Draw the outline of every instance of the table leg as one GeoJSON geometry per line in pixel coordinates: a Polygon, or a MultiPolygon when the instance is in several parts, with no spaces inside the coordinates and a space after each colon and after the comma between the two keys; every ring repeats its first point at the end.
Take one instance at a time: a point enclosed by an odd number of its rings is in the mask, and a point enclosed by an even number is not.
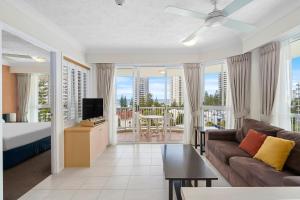
{"type": "Polygon", "coordinates": [[[212,181],[210,180],[206,180],[206,187],[212,187],[212,181]]]}
{"type": "Polygon", "coordinates": [[[198,180],[194,180],[194,187],[198,187],[198,180]]]}
{"type": "Polygon", "coordinates": [[[202,149],[202,155],[205,151],[205,144],[206,138],[205,140],[206,134],[204,131],[203,136],[203,145],[204,149],[202,149]]]}
{"type": "Polygon", "coordinates": [[[195,129],[195,149],[197,149],[197,129],[195,129]]]}
{"type": "Polygon", "coordinates": [[[150,132],[150,124],[151,122],[148,118],[147,122],[148,120],[148,132],[147,130],[149,136],[150,132]]]}
{"type": "Polygon", "coordinates": [[[203,140],[202,131],[200,134],[200,155],[203,155],[203,140]]]}
{"type": "Polygon", "coordinates": [[[173,180],[169,180],[169,200],[173,200],[173,180]]]}

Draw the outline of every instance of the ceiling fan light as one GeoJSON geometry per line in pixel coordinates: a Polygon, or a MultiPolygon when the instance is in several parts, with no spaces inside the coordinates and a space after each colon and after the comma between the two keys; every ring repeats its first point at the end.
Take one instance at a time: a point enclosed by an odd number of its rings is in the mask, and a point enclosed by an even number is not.
{"type": "Polygon", "coordinates": [[[198,38],[196,37],[192,38],[194,39],[186,40],[182,41],[182,44],[188,47],[193,46],[198,42],[198,38]]]}
{"type": "Polygon", "coordinates": [[[37,56],[32,56],[32,59],[37,62],[41,63],[46,62],[46,58],[41,57],[37,56]]]}

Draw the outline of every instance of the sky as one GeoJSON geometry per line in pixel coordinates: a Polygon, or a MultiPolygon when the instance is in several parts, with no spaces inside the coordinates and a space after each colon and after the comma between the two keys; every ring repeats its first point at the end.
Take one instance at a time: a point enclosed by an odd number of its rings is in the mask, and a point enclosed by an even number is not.
{"type": "Polygon", "coordinates": [[[205,74],[204,82],[205,86],[205,91],[209,92],[207,93],[210,94],[215,94],[216,90],[220,89],[218,87],[218,73],[207,73],[209,74],[205,74]]]}
{"type": "Polygon", "coordinates": [[[297,57],[293,59],[292,62],[292,74],[293,86],[295,86],[297,82],[298,84],[300,81],[300,57],[297,57]]]}

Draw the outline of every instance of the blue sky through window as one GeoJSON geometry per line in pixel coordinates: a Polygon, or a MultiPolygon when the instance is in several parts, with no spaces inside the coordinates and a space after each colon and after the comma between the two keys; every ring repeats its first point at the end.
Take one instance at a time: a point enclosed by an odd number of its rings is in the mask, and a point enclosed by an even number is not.
{"type": "Polygon", "coordinates": [[[116,91],[117,99],[120,99],[122,95],[123,96],[127,96],[126,97],[129,101],[133,96],[133,79],[132,77],[128,77],[118,76],[116,79],[116,91]]]}
{"type": "Polygon", "coordinates": [[[298,84],[300,81],[300,57],[297,57],[293,59],[292,62],[292,80],[293,86],[295,86],[297,82],[298,84]]]}
{"type": "Polygon", "coordinates": [[[207,93],[210,94],[215,94],[215,92],[219,89],[218,86],[218,74],[220,73],[205,73],[205,79],[204,77],[205,84],[204,82],[205,86],[205,91],[209,92],[207,93]]]}

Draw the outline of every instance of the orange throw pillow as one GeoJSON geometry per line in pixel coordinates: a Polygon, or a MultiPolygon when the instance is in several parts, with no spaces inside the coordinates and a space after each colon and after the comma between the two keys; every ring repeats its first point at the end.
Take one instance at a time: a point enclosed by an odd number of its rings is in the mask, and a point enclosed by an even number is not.
{"type": "Polygon", "coordinates": [[[239,146],[242,149],[247,152],[253,157],[258,151],[264,142],[267,136],[267,135],[260,133],[252,129],[250,129],[247,134],[245,138],[242,141],[239,146]]]}

